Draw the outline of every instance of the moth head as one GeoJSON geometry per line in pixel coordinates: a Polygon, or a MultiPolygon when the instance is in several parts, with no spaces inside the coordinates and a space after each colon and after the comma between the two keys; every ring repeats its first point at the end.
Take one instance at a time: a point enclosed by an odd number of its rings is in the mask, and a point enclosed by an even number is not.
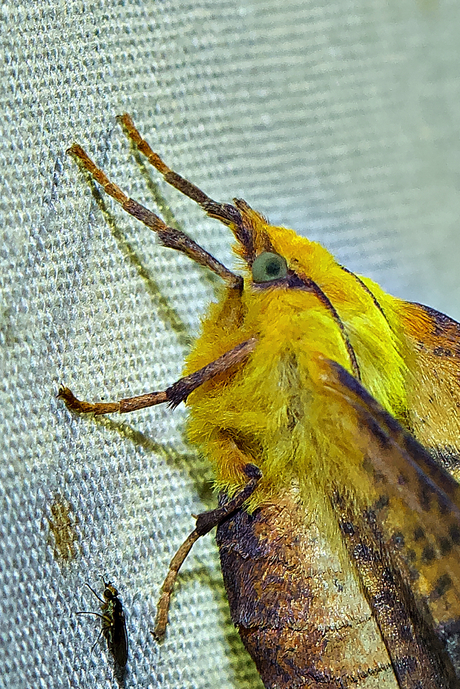
{"type": "Polygon", "coordinates": [[[350,296],[344,288],[344,273],[331,254],[321,245],[297,234],[292,230],[271,225],[263,215],[255,211],[243,200],[234,198],[234,205],[220,204],[202,204],[208,214],[230,227],[237,241],[234,251],[244,261],[247,275],[243,285],[249,292],[249,298],[273,301],[275,310],[278,314],[281,303],[286,314],[317,310],[328,315],[328,337],[324,338],[324,327],[318,328],[319,340],[334,341],[338,339],[345,354],[345,362],[356,377],[360,380],[360,372],[356,356],[339,313],[331,298],[340,304],[346,302],[350,296]]]}
{"type": "Polygon", "coordinates": [[[337,265],[332,255],[321,245],[306,238],[287,228],[274,226],[260,213],[254,210],[243,199],[233,199],[233,205],[212,203],[204,206],[209,215],[219,220],[230,228],[237,240],[233,248],[237,256],[242,259],[247,270],[249,281],[257,289],[265,289],[281,287],[314,291],[313,282],[324,282],[337,271],[337,265]]]}

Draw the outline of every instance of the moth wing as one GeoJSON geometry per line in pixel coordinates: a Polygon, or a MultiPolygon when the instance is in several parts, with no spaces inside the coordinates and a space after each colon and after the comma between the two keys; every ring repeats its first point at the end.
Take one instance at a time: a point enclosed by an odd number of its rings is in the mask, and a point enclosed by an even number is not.
{"type": "Polygon", "coordinates": [[[460,479],[460,341],[460,324],[436,310],[418,303],[399,301],[397,305],[397,312],[407,338],[415,355],[410,365],[412,375],[406,380],[406,389],[411,425],[414,434],[423,445],[431,450],[456,479],[460,479]]]}
{"type": "Polygon", "coordinates": [[[402,666],[400,686],[415,686],[401,679],[407,672],[408,657],[415,663],[411,673],[412,681],[418,673],[423,687],[458,687],[460,675],[460,486],[447,471],[437,464],[427,450],[388,413],[379,404],[354,377],[336,362],[327,361],[322,378],[324,386],[330,391],[341,396],[355,411],[357,419],[356,439],[362,450],[366,469],[379,489],[380,499],[373,505],[358,504],[357,500],[345,494],[334,493],[331,498],[339,520],[345,544],[357,569],[361,583],[375,615],[395,667],[402,666]],[[427,679],[432,672],[433,682],[427,679]]]}

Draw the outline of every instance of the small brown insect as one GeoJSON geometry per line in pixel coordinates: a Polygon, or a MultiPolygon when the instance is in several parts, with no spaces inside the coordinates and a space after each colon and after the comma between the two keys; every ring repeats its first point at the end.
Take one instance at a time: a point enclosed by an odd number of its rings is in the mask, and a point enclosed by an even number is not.
{"type": "Polygon", "coordinates": [[[50,508],[51,515],[48,520],[50,533],[50,539],[53,550],[53,554],[56,560],[61,563],[68,562],[76,557],[77,553],[77,548],[78,534],[76,530],[77,519],[73,514],[70,504],[61,495],[56,495],[50,508]]]}
{"type": "Polygon", "coordinates": [[[101,603],[101,613],[86,611],[77,612],[78,615],[93,615],[101,618],[101,630],[93,647],[94,648],[101,634],[105,637],[110,652],[114,658],[115,664],[119,668],[123,668],[127,665],[128,649],[128,641],[126,628],[125,617],[122,604],[118,597],[118,592],[111,582],[107,582],[102,578],[104,589],[102,599],[89,584],[85,584],[101,603]]]}

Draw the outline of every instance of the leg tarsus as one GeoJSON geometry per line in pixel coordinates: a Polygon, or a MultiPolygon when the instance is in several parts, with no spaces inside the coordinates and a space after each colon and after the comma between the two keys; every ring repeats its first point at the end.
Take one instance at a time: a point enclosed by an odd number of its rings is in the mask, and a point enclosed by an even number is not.
{"type": "Polygon", "coordinates": [[[170,563],[169,569],[163,584],[159,601],[157,607],[157,612],[154,630],[152,634],[157,641],[161,641],[164,637],[168,621],[168,614],[171,596],[180,568],[185,560],[195,542],[202,536],[206,534],[213,528],[221,523],[233,513],[242,507],[245,502],[254,492],[262,476],[262,472],[256,465],[248,463],[242,468],[249,480],[245,487],[236,495],[221,507],[199,514],[196,518],[196,527],[187,538],[177,551],[170,563]]]}
{"type": "Polygon", "coordinates": [[[75,412],[82,413],[92,413],[96,415],[115,413],[125,413],[170,401],[166,391],[162,391],[149,393],[135,397],[123,399],[117,402],[99,403],[92,403],[77,399],[71,390],[66,387],[60,387],[57,397],[63,399],[68,409],[75,412]]]}
{"type": "Polygon", "coordinates": [[[69,410],[80,413],[94,413],[95,415],[111,413],[120,411],[120,402],[110,403],[91,403],[77,399],[71,390],[68,387],[60,386],[57,397],[63,400],[69,410]]]}

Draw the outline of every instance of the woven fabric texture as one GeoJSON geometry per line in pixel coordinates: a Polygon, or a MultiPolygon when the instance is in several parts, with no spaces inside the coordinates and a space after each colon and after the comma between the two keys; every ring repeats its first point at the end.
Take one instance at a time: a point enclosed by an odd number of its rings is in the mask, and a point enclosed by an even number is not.
{"type": "Polygon", "coordinates": [[[99,620],[74,613],[99,609],[85,581],[101,593],[101,575],[115,582],[126,610],[130,652],[125,687],[256,689],[262,685],[231,624],[212,536],[201,540],[186,562],[173,601],[166,641],[159,647],[150,636],[158,593],[171,556],[194,524],[191,515],[214,506],[210,469],[184,438],[185,410],[149,409],[125,418],[83,418],[70,414],[54,396],[62,382],[86,399],[111,400],[165,387],[180,376],[182,361],[214,286],[205,273],[184,257],[156,245],[152,234],[104,197],[99,202],[65,149],[77,140],[130,195],[165,214],[171,208],[179,225],[222,261],[232,265],[229,233],[135,161],[114,116],[126,111],[167,162],[219,201],[241,196],[277,224],[284,224],[326,244],[348,268],[371,276],[394,294],[420,301],[459,317],[460,134],[460,5],[454,0],[284,0],[94,0],[19,1],[2,3],[1,139],[0,364],[1,368],[0,561],[0,688],[116,687],[106,643],[98,639],[99,620]]]}

